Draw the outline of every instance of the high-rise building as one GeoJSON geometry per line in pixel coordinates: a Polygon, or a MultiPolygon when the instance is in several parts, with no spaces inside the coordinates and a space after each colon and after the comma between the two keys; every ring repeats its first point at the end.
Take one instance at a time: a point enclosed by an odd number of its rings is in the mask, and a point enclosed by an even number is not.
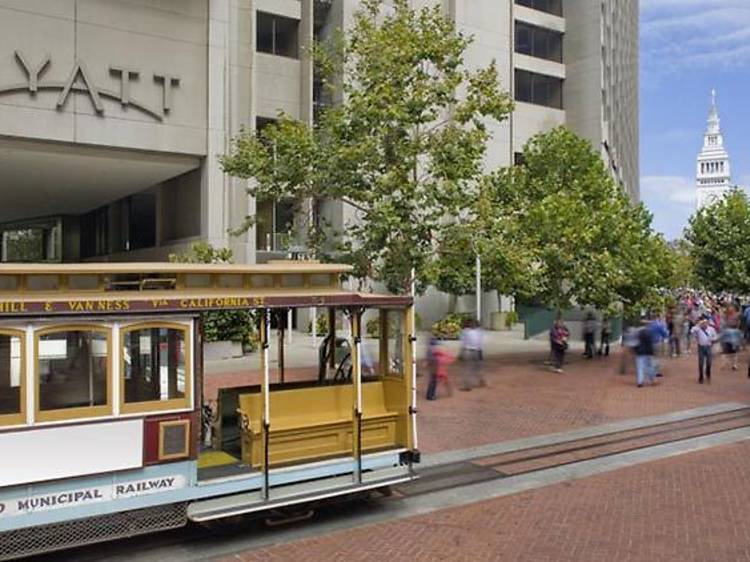
{"type": "Polygon", "coordinates": [[[725,148],[716,99],[716,92],[712,89],[711,105],[702,149],[698,156],[696,166],[697,210],[721,200],[732,188],[729,154],[725,148]]]}
{"type": "MultiPolygon", "coordinates": [[[[163,0],[159,2],[79,0],[0,1],[0,231],[2,260],[66,261],[162,259],[199,239],[232,248],[238,261],[261,262],[288,253],[291,208],[283,202],[256,201],[246,194],[247,182],[224,176],[218,161],[242,127],[261,129],[281,112],[311,123],[316,109],[329,102],[319,87],[305,47],[339,28],[347,29],[359,4],[358,0],[163,0]],[[239,237],[229,234],[251,216],[259,217],[258,225],[239,237]]],[[[460,29],[475,36],[467,57],[469,66],[498,62],[503,87],[512,91],[518,107],[510,119],[496,127],[487,155],[487,167],[512,166],[530,136],[563,124],[589,139],[633,199],[638,198],[638,0],[411,0],[414,7],[438,4],[460,29]]],[[[335,222],[344,222],[347,215],[341,204],[331,203],[327,211],[335,222]]]]}

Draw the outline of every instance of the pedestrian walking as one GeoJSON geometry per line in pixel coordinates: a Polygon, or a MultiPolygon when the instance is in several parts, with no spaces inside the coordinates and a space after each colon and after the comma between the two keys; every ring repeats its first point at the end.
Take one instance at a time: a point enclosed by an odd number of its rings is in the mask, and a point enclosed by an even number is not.
{"type": "Polygon", "coordinates": [[[595,342],[596,320],[594,313],[592,311],[588,311],[585,316],[583,324],[584,340],[585,345],[584,356],[588,359],[592,359],[595,354],[595,342]]]}
{"type": "Polygon", "coordinates": [[[657,313],[652,321],[648,323],[647,328],[646,328],[652,338],[653,344],[653,349],[651,363],[651,367],[656,377],[662,377],[663,375],[657,351],[662,350],[663,353],[663,342],[669,339],[669,334],[666,323],[662,318],[660,314],[657,313]]]}
{"type": "Polygon", "coordinates": [[[605,315],[602,319],[601,333],[600,338],[600,345],[598,353],[599,356],[609,356],[610,348],[611,333],[612,328],[611,325],[611,321],[609,317],[605,315]]]}
{"type": "Polygon", "coordinates": [[[639,328],[630,325],[625,331],[622,338],[623,353],[621,354],[620,373],[622,375],[626,375],[628,371],[628,365],[634,363],[635,349],[638,345],[639,328]]]}
{"type": "Polygon", "coordinates": [[[685,319],[682,308],[678,306],[674,310],[671,317],[671,322],[669,326],[669,352],[671,357],[677,357],[681,355],[681,341],[684,328],[685,319]]]}
{"type": "Polygon", "coordinates": [[[722,351],[725,355],[727,359],[726,363],[730,364],[732,370],[738,370],[738,354],[742,339],[742,334],[739,328],[740,322],[739,315],[733,305],[729,305],[726,310],[722,322],[720,337],[722,351]]]}
{"type": "Polygon", "coordinates": [[[481,328],[475,320],[468,320],[465,325],[461,333],[461,348],[460,357],[464,364],[461,391],[469,391],[475,386],[487,386],[482,372],[481,365],[483,358],[482,350],[483,336],[481,328]]]}
{"type": "Polygon", "coordinates": [[[692,303],[690,306],[688,313],[688,329],[686,335],[686,350],[687,354],[691,354],[691,344],[693,337],[693,330],[695,326],[697,326],[700,321],[701,316],[699,306],[695,301],[691,301],[692,303]]]}
{"type": "Polygon", "coordinates": [[[745,326],[745,341],[750,343],[750,302],[748,302],[744,310],[743,315],[745,326]]]}
{"type": "Polygon", "coordinates": [[[654,348],[654,339],[648,325],[644,325],[637,331],[637,345],[634,349],[636,357],[636,383],[639,388],[643,386],[647,379],[652,384],[656,383],[655,378],[656,374],[654,370],[653,362],[654,348]]]}
{"type": "Polygon", "coordinates": [[[558,374],[563,372],[562,368],[564,363],[565,353],[568,348],[569,331],[565,325],[563,319],[558,317],[550,331],[550,341],[553,358],[553,368],[558,374]]]}
{"type": "Polygon", "coordinates": [[[698,364],[699,376],[698,383],[703,384],[705,376],[706,381],[710,383],[712,359],[712,348],[717,339],[717,335],[715,329],[709,324],[709,316],[707,315],[702,317],[698,325],[693,327],[691,335],[694,337],[698,352],[698,364]]]}
{"type": "Polygon", "coordinates": [[[429,376],[428,385],[426,393],[426,400],[433,400],[436,398],[437,380],[437,359],[435,352],[439,345],[439,341],[435,336],[431,336],[427,346],[426,360],[429,376]]]}
{"type": "Polygon", "coordinates": [[[452,395],[452,386],[449,379],[447,367],[454,359],[452,355],[442,346],[440,340],[434,337],[430,339],[428,350],[428,361],[430,377],[427,392],[426,399],[432,401],[437,399],[437,391],[440,384],[445,385],[447,397],[452,395]]]}

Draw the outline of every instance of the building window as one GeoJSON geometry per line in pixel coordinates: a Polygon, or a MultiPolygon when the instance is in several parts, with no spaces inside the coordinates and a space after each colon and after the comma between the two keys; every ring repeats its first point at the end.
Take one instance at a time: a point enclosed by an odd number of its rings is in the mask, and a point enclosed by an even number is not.
{"type": "Polygon", "coordinates": [[[292,201],[276,201],[265,199],[258,199],[256,203],[256,249],[263,251],[286,251],[290,245],[294,221],[294,205],[292,201]]]}
{"type": "Polygon", "coordinates": [[[559,78],[518,69],[515,69],[515,100],[559,109],[563,109],[562,89],[563,91],[563,80],[559,78]]]}
{"type": "Polygon", "coordinates": [[[525,158],[523,153],[521,152],[514,152],[514,165],[517,166],[523,166],[525,163],[525,158]]]}
{"type": "Polygon", "coordinates": [[[562,17],[563,15],[563,0],[515,0],[516,4],[562,17]]]}
{"type": "Polygon", "coordinates": [[[97,209],[86,214],[81,217],[81,256],[85,258],[103,255],[109,253],[109,211],[107,205],[97,209]]]}
{"type": "Polygon", "coordinates": [[[73,327],[66,329],[56,329],[39,333],[36,342],[37,375],[38,381],[37,419],[41,421],[51,421],[107,415],[111,413],[109,374],[109,331],[101,328],[73,327]]]}
{"type": "Polygon", "coordinates": [[[22,332],[13,332],[5,331],[0,333],[0,426],[24,423],[25,403],[25,375],[24,362],[25,355],[24,336],[22,332]]]}
{"type": "Polygon", "coordinates": [[[62,262],[61,254],[62,248],[62,218],[58,217],[53,218],[3,224],[0,228],[2,236],[2,262],[62,262]]]}
{"type": "Polygon", "coordinates": [[[130,327],[124,330],[122,338],[123,346],[121,394],[122,393],[122,412],[127,413],[190,407],[191,383],[189,364],[188,332],[186,326],[161,324],[130,327]]]}
{"type": "Polygon", "coordinates": [[[561,63],[563,62],[563,34],[522,22],[516,20],[515,25],[515,52],[518,53],[561,63]]]}
{"type": "Polygon", "coordinates": [[[299,50],[298,35],[299,21],[294,19],[258,11],[257,13],[256,46],[257,51],[270,54],[294,58],[299,58],[299,50]]]}

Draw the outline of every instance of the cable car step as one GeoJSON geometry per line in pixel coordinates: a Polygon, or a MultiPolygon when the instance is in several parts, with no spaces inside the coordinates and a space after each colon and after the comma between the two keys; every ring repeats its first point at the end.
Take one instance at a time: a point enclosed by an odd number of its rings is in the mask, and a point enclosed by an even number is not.
{"type": "Polygon", "coordinates": [[[188,507],[188,518],[195,522],[203,522],[223,518],[276,509],[286,506],[313,502],[344,495],[352,494],[407,482],[414,479],[415,475],[403,472],[398,475],[391,475],[376,479],[369,479],[359,484],[353,484],[351,475],[326,479],[322,481],[313,481],[270,489],[270,499],[264,501],[261,490],[190,503],[188,507]]]}

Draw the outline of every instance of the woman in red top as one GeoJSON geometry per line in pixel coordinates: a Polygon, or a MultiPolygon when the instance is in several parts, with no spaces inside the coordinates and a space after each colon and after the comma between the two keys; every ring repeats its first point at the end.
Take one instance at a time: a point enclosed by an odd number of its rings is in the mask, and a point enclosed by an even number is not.
{"type": "Polygon", "coordinates": [[[437,388],[440,383],[444,384],[448,396],[452,396],[452,387],[448,375],[447,366],[454,361],[454,356],[443,347],[438,339],[433,337],[430,341],[428,351],[428,361],[430,373],[430,378],[427,393],[426,400],[435,400],[437,397],[437,388]]]}

